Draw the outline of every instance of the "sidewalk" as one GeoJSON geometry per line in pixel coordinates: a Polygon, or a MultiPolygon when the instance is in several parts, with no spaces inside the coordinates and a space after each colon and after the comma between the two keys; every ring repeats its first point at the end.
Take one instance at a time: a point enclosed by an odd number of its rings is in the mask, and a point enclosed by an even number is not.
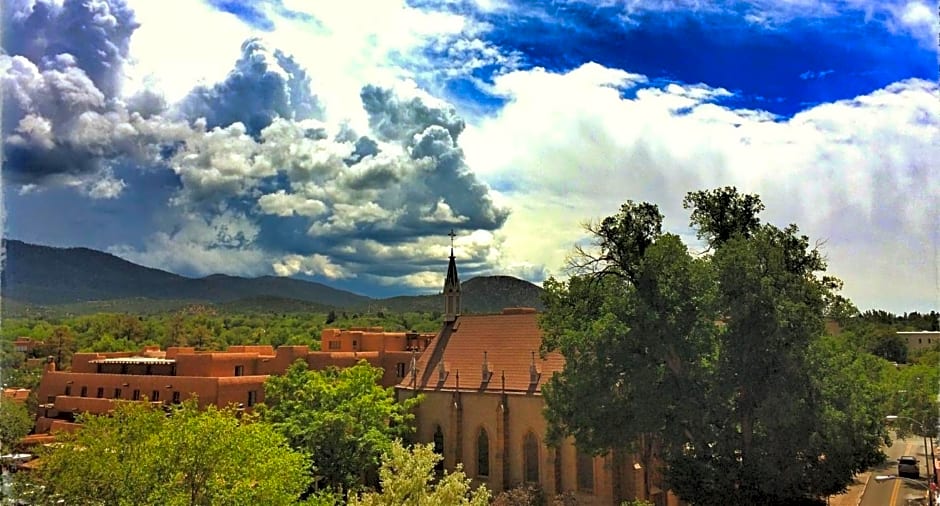
{"type": "Polygon", "coordinates": [[[857,506],[860,502],[869,479],[871,479],[871,472],[866,472],[856,476],[852,483],[848,488],[846,492],[840,495],[830,497],[828,503],[831,506],[857,506]]]}

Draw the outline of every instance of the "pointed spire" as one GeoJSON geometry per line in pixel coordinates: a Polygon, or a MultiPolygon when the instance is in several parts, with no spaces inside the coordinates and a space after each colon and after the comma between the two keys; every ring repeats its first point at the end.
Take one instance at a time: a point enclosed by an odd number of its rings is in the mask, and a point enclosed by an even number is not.
{"type": "Polygon", "coordinates": [[[456,234],[453,229],[448,235],[451,237],[451,250],[446,278],[444,284],[443,293],[445,301],[444,321],[447,323],[455,321],[460,312],[460,285],[454,253],[453,246],[453,242],[456,234]]]}

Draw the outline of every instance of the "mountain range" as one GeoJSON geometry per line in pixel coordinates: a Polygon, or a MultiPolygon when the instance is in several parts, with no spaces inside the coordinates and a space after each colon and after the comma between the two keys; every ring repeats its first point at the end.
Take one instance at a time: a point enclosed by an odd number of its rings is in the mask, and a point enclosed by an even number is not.
{"type": "MultiPolygon", "coordinates": [[[[133,263],[106,252],[85,248],[55,248],[9,239],[4,241],[5,257],[0,283],[5,314],[20,313],[24,309],[50,307],[70,307],[72,312],[119,311],[136,312],[136,308],[170,309],[186,304],[201,303],[256,310],[292,308],[297,311],[322,311],[330,308],[397,312],[410,311],[441,311],[443,302],[440,295],[407,295],[378,299],[334,288],[321,283],[292,278],[268,276],[249,278],[217,274],[201,278],[191,278],[133,263]]],[[[541,308],[541,288],[529,282],[508,276],[475,277],[461,284],[463,311],[469,313],[496,313],[504,307],[525,306],[541,308]]]]}

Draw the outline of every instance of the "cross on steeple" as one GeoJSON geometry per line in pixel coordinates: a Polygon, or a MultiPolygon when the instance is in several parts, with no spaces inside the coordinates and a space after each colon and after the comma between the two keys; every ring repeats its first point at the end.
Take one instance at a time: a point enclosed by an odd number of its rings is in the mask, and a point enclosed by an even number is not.
{"type": "Polygon", "coordinates": [[[451,239],[451,249],[453,255],[454,240],[457,234],[455,232],[452,228],[449,234],[447,234],[451,239]]]}

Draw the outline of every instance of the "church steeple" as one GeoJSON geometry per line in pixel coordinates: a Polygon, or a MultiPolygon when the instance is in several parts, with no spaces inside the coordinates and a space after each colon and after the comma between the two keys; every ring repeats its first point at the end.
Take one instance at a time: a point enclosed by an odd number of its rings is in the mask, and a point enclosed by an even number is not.
{"type": "Polygon", "coordinates": [[[449,235],[451,238],[451,250],[446,278],[444,284],[443,290],[444,300],[444,323],[454,322],[460,313],[460,284],[454,255],[453,242],[456,235],[452,229],[449,235]]]}

